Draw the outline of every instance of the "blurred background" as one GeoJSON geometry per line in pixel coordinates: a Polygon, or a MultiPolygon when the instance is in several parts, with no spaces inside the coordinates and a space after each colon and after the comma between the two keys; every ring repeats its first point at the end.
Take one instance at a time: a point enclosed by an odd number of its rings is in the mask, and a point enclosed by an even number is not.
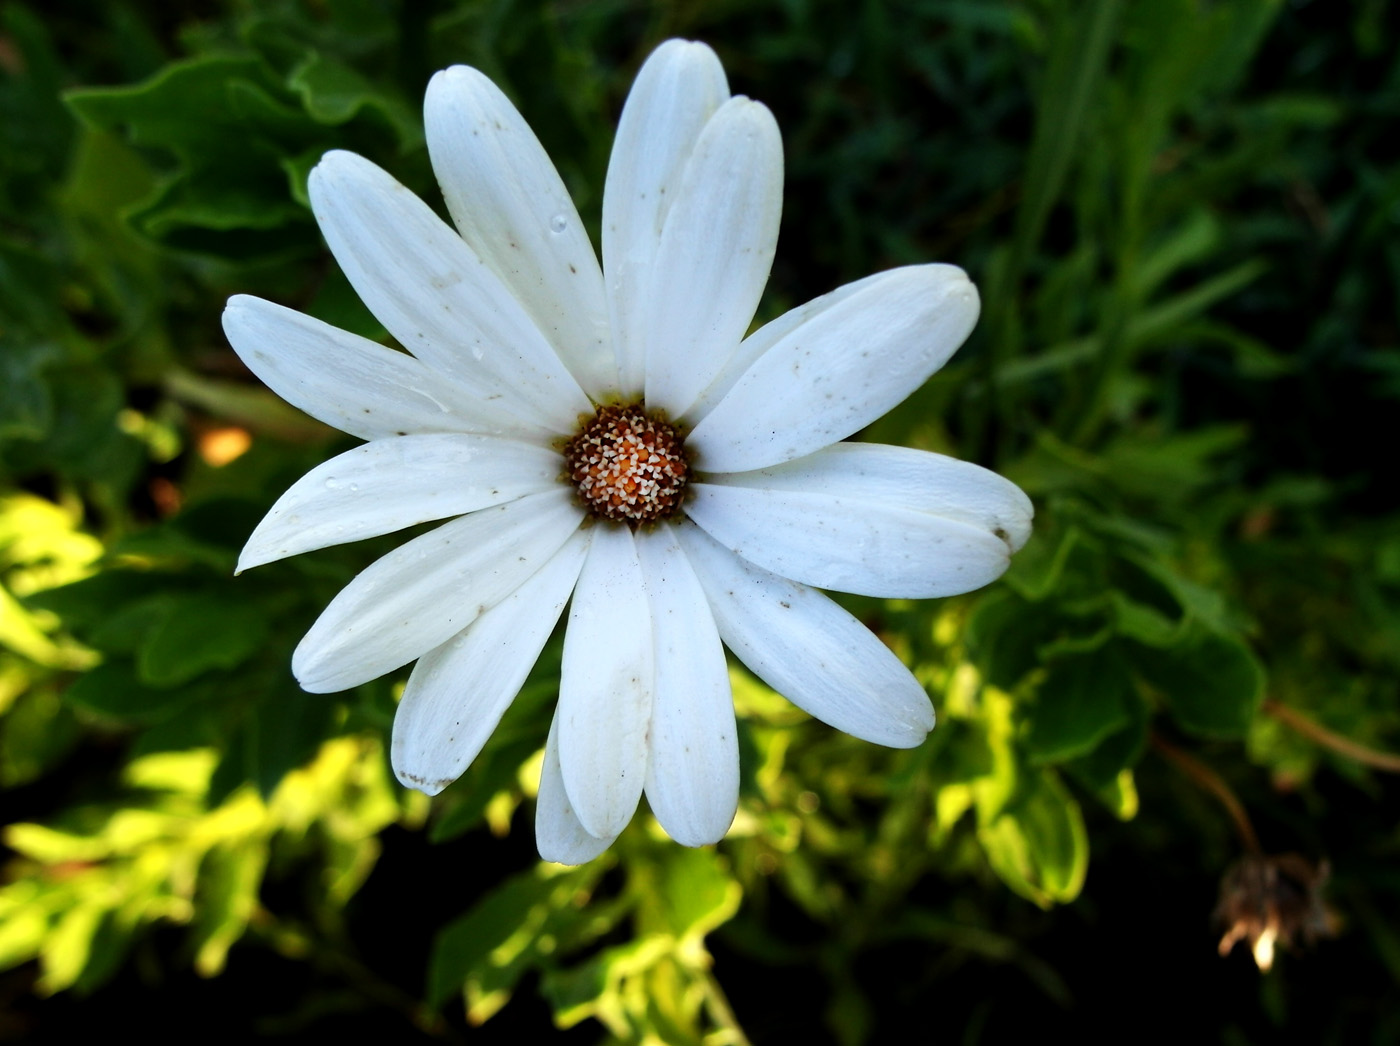
{"type": "Polygon", "coordinates": [[[1400,518],[1395,431],[1400,395],[1400,5],[1377,0],[902,0],[117,2],[0,3],[0,824],[0,1042],[58,1042],[128,1028],[150,1041],[300,1039],[352,1030],[401,1042],[510,1043],[529,1033],[582,1043],[997,1043],[1032,1032],[1102,1042],[1189,1036],[1194,1043],[1392,1043],[1400,1039],[1400,518]],[[690,851],[667,841],[644,811],[605,856],[577,870],[541,865],[533,849],[533,792],[558,676],[559,636],[472,770],[432,802],[394,783],[384,752],[402,673],[336,696],[302,694],[289,672],[290,650],[334,592],[400,536],[317,552],[232,577],[239,546],[288,483],[352,441],[286,407],[241,367],[218,327],[226,296],[251,292],[382,339],[328,256],[306,206],[305,173],[331,147],[366,154],[442,211],[423,147],[420,103],[430,73],[455,62],[479,66],[514,99],[558,165],[594,235],[614,123],[636,67],[667,36],[706,40],[723,59],[733,91],[766,102],[784,132],[787,170],[783,233],[760,321],[877,269],[930,260],[962,265],[983,291],[981,325],[948,368],[860,438],[948,452],[1013,477],[1036,500],[1036,534],[1003,580],[968,597],[920,603],[842,600],[910,663],[933,697],[941,724],[919,750],[887,752],[814,722],[735,667],[744,773],[739,818],[719,847],[690,851]]]}

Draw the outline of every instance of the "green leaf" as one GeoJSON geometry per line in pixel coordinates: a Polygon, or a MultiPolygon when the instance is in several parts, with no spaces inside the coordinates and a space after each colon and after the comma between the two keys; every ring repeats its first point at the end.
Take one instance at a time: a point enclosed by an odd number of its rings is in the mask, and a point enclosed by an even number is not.
{"type": "Polygon", "coordinates": [[[169,522],[171,529],[201,546],[224,549],[236,556],[265,512],[263,505],[243,498],[219,497],[199,502],[184,509],[169,522]]]}
{"type": "Polygon", "coordinates": [[[138,598],[116,609],[99,621],[85,638],[90,645],[107,654],[134,655],[141,648],[152,628],[166,617],[178,595],[170,592],[156,592],[149,596],[138,598]]]}
{"type": "Polygon", "coordinates": [[[246,782],[251,782],[264,798],[271,796],[286,775],[306,763],[334,731],[339,709],[337,702],[327,695],[309,694],[292,684],[279,670],[272,683],[265,680],[260,684],[243,683],[238,690],[258,693],[260,701],[246,710],[231,732],[226,727],[227,747],[213,775],[209,793],[210,803],[220,802],[246,782]]]}
{"type": "Polygon", "coordinates": [[[3,727],[0,731],[0,787],[11,787],[34,780],[57,765],[78,742],[78,728],[72,711],[65,706],[51,685],[40,685],[18,695],[4,714],[3,727]]]}
{"type": "Polygon", "coordinates": [[[1247,437],[1248,431],[1241,425],[1216,425],[1148,441],[1139,434],[1124,437],[1107,446],[1102,457],[1102,463],[1115,487],[1125,493],[1159,501],[1179,502],[1188,499],[1208,484],[1221,481],[1221,472],[1215,459],[1241,445],[1247,437]]]}
{"type": "Polygon", "coordinates": [[[94,944],[109,913],[107,900],[99,896],[90,896],[64,911],[42,943],[40,957],[44,972],[41,983],[46,991],[52,992],[71,987],[82,975],[93,952],[94,944]]]}
{"type": "Polygon", "coordinates": [[[1161,284],[1182,268],[1206,259],[1217,246],[1221,237],[1221,223],[1209,210],[1197,209],[1170,231],[1138,264],[1133,274],[1136,291],[1145,299],[1161,284]]]}
{"type": "Polygon", "coordinates": [[[1182,624],[1181,620],[1168,617],[1155,608],[1128,598],[1119,591],[1111,591],[1108,596],[1113,609],[1115,628],[1119,634],[1150,646],[1169,647],[1177,642],[1181,634],[1182,624]]]}
{"type": "MultiPolygon", "coordinates": [[[[108,568],[74,583],[36,593],[25,600],[27,605],[48,610],[58,615],[69,628],[81,630],[98,628],[125,607],[148,597],[161,595],[180,583],[168,573],[153,571],[108,568]]],[[[110,648],[89,638],[91,643],[105,650],[110,648]]]]}
{"type": "Polygon", "coordinates": [[[1060,8],[1053,32],[1049,60],[1043,83],[1035,94],[1038,101],[1034,138],[1027,161],[1022,205],[1017,216],[1017,254],[1024,257],[1038,240],[1053,203],[1059,196],[1066,176],[1078,152],[1079,137],[1090,120],[1097,85],[1103,75],[1114,37],[1114,28],[1120,5],[1119,0],[1095,0],[1076,7],[1060,8]]]}
{"type": "MultiPolygon", "coordinates": [[[[542,979],[541,990],[549,1002],[559,1026],[567,1028],[597,1014],[608,1004],[610,995],[615,1001],[622,978],[641,973],[653,967],[672,950],[673,943],[663,937],[649,936],[610,948],[569,969],[552,971],[542,979]]],[[[619,1003],[612,1000],[611,1006],[618,1009],[619,1003]]]]}
{"type": "Polygon", "coordinates": [[[0,888],[0,969],[8,969],[36,957],[49,928],[49,922],[45,895],[52,893],[54,888],[49,884],[41,885],[34,876],[11,882],[0,888]]]}
{"type": "Polygon", "coordinates": [[[178,516],[143,530],[137,530],[118,539],[109,551],[116,556],[159,562],[162,574],[170,577],[191,578],[190,566],[195,564],[210,568],[215,575],[221,578],[231,578],[237,557],[236,550],[225,545],[212,545],[191,536],[176,523],[178,516]]]}
{"type": "Polygon", "coordinates": [[[1112,788],[1121,774],[1136,765],[1147,746],[1150,721],[1149,710],[1144,701],[1139,698],[1131,702],[1129,722],[1124,727],[1101,740],[1091,752],[1066,764],[1065,768],[1090,789],[1098,792],[1112,788]]]}
{"type": "Polygon", "coordinates": [[[117,427],[118,413],[124,405],[124,390],[116,376],[98,366],[73,364],[46,370],[44,376],[48,391],[51,413],[49,431],[27,451],[31,461],[44,463],[64,474],[78,478],[107,482],[124,491],[133,480],[142,456],[140,444],[117,427]]]}
{"type": "Polygon", "coordinates": [[[309,214],[288,197],[280,157],[304,149],[315,138],[317,125],[293,106],[275,99],[280,88],[270,69],[257,57],[212,54],[171,64],[145,83],[130,87],[78,90],[65,95],[68,105],[84,120],[107,131],[124,131],[134,144],[163,150],[175,161],[164,186],[130,213],[132,222],[146,235],[190,249],[206,248],[244,255],[284,249],[302,239],[301,230],[289,236],[280,231],[284,225],[309,225],[309,214]]]}
{"type": "Polygon", "coordinates": [[[1174,646],[1185,639],[1190,628],[1199,628],[1224,634],[1229,631],[1231,621],[1222,594],[1188,580],[1167,563],[1149,556],[1126,553],[1115,558],[1111,574],[1113,589],[1109,594],[1118,633],[1147,645],[1162,648],[1174,646]]]}
{"type": "Polygon", "coordinates": [[[267,843],[262,839],[242,838],[235,845],[214,847],[205,857],[201,867],[199,904],[196,909],[198,916],[194,929],[197,946],[195,968],[203,977],[213,976],[223,970],[228,950],[242,935],[258,906],[258,891],[262,881],[269,854],[267,843]]]}
{"type": "Polygon", "coordinates": [[[1022,712],[1025,729],[1023,744],[1032,763],[1058,762],[1091,752],[1105,738],[1126,726],[1131,717],[1131,708],[1137,699],[1129,671],[1117,649],[1110,645],[1081,656],[1066,657],[1052,663],[1036,691],[1034,699],[1022,712]]]}
{"type": "Polygon", "coordinates": [[[132,663],[122,660],[114,660],[100,665],[78,677],[64,692],[64,699],[76,706],[122,722],[147,723],[160,721],[208,695],[205,691],[196,687],[153,688],[138,680],[132,663]]]}
{"type": "Polygon", "coordinates": [[[1211,5],[1204,13],[1199,5],[1194,5],[1191,14],[1198,22],[1203,13],[1209,14],[1206,20],[1209,32],[1201,32],[1201,38],[1210,40],[1213,45],[1208,51],[1203,48],[1196,67],[1200,74],[1200,91],[1221,91],[1233,87],[1248,67],[1263,39],[1284,6],[1283,0],[1241,0],[1230,5],[1211,5]]]}
{"type": "Polygon", "coordinates": [[[119,911],[108,911],[99,923],[89,943],[85,964],[74,985],[75,990],[80,994],[89,992],[103,984],[121,969],[127,957],[132,941],[131,930],[119,911]]]}
{"type": "Polygon", "coordinates": [[[1056,590],[1072,555],[1081,539],[1079,527],[1068,525],[1051,534],[1038,533],[1013,559],[1005,577],[1006,582],[1025,598],[1033,602],[1042,601],[1056,590]]]}
{"type": "MultiPolygon", "coordinates": [[[[48,389],[40,374],[43,362],[49,353],[47,346],[10,342],[0,357],[0,439],[38,439],[50,430],[52,406],[48,389]]],[[[0,282],[5,278],[0,264],[0,282]]]]}
{"type": "Polygon", "coordinates": [[[208,165],[216,156],[238,161],[248,143],[232,136],[232,131],[247,131],[247,118],[234,103],[234,85],[249,83],[275,88],[275,79],[260,58],[225,54],[204,56],[171,63],[152,78],[135,86],[81,89],[69,92],[64,101],[84,121],[109,130],[125,129],[135,144],[168,150],[186,163],[208,165]]]}
{"type": "Polygon", "coordinates": [[[991,822],[979,826],[978,837],[993,869],[1013,891],[1043,907],[1075,899],[1082,887],[1088,864],[1088,839],[1080,807],[1053,773],[1045,769],[1038,774],[1023,774],[1016,795],[991,822]]]}
{"type": "Polygon", "coordinates": [[[267,637],[268,629],[264,613],[257,605],[235,601],[220,593],[211,592],[176,598],[168,603],[163,614],[154,622],[137,651],[136,664],[138,679],[155,687],[176,687],[214,668],[231,669],[253,656],[267,637]]]}
{"type": "Polygon", "coordinates": [[[1128,326],[1127,337],[1135,344],[1149,343],[1159,339],[1177,337],[1183,325],[1203,315],[1216,304],[1230,298],[1268,272],[1268,264],[1261,259],[1252,259],[1222,273],[1194,285],[1190,289],[1141,311],[1128,326]]]}
{"type": "MultiPolygon", "coordinates": [[[[300,205],[285,196],[284,187],[279,177],[275,192],[270,184],[261,186],[252,181],[224,184],[210,180],[169,180],[155,193],[130,212],[130,220],[145,235],[158,240],[164,239],[178,246],[200,242],[233,244],[239,242],[232,236],[208,236],[204,231],[211,230],[220,233],[277,230],[289,223],[305,220],[306,214],[300,205]]],[[[302,237],[298,231],[293,238],[278,236],[246,237],[250,240],[272,244],[293,243],[302,237]]]]}
{"type": "Polygon", "coordinates": [[[1039,646],[1055,637],[1055,620],[1043,607],[1032,604],[1007,590],[980,598],[966,625],[965,639],[974,660],[988,682],[1004,690],[1012,690],[1031,671],[1039,665],[1039,646]]]}
{"type": "MultiPolygon", "coordinates": [[[[188,704],[145,728],[132,742],[130,749],[132,759],[155,753],[186,752],[200,748],[214,749],[228,741],[227,716],[218,700],[188,704]]],[[[189,687],[157,692],[167,695],[181,694],[189,687]]],[[[210,687],[210,696],[218,696],[218,689],[210,687]]],[[[227,789],[220,796],[229,794],[227,789]]]]}
{"type": "Polygon", "coordinates": [[[510,878],[481,898],[471,910],[441,930],[435,940],[429,966],[427,1000],[435,1008],[465,987],[474,1021],[484,1020],[505,1004],[520,977],[550,954],[555,937],[571,925],[588,917],[580,903],[610,862],[600,859],[576,869],[565,870],[542,864],[510,878]]]}
{"type": "Polygon", "coordinates": [[[1139,808],[1139,800],[1135,780],[1131,770],[1123,769],[1109,782],[1092,790],[1095,797],[1116,817],[1123,822],[1131,820],[1137,815],[1139,808]]]}
{"type": "Polygon", "coordinates": [[[1166,650],[1130,643],[1130,658],[1135,670],[1164,699],[1174,718],[1187,731],[1210,738],[1237,738],[1244,735],[1262,700],[1265,684],[1265,670],[1241,639],[1197,626],[1190,629],[1181,643],[1166,650]]]}
{"type": "Polygon", "coordinates": [[[664,908],[671,930],[678,939],[702,938],[737,914],[743,890],[728,869],[727,862],[713,850],[671,847],[666,855],[662,875],[664,908]]]}
{"type": "Polygon", "coordinates": [[[0,82],[0,127],[4,128],[5,147],[0,153],[0,211],[22,215],[61,174],[72,132],[72,122],[57,99],[66,73],[46,21],[51,12],[38,13],[19,3],[6,3],[0,10],[0,32],[6,43],[6,60],[0,82]]]}
{"type": "Polygon", "coordinates": [[[344,124],[366,109],[383,120],[395,133],[403,151],[421,144],[423,137],[421,121],[416,111],[397,96],[387,94],[351,67],[318,52],[308,56],[288,77],[288,87],[300,97],[307,114],[320,123],[331,125],[344,124]]]}
{"type": "Polygon", "coordinates": [[[28,249],[0,240],[0,329],[4,336],[4,351],[0,352],[0,439],[38,440],[51,431],[53,410],[52,398],[42,371],[60,357],[65,343],[72,338],[66,318],[58,304],[61,298],[59,275],[47,259],[28,249]]]}

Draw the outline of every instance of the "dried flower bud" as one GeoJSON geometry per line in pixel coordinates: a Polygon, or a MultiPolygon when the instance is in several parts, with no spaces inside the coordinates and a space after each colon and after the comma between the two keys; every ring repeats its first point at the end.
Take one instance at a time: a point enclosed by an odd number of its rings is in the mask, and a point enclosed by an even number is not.
{"type": "Polygon", "coordinates": [[[1336,934],[1335,917],[1321,900],[1321,890],[1331,873],[1326,859],[1315,865],[1298,854],[1267,855],[1251,854],[1240,860],[1228,870],[1222,881],[1220,899],[1214,914],[1215,920],[1227,927],[1219,945],[1219,953],[1225,957],[1239,940],[1248,940],[1256,963],[1262,972],[1272,967],[1276,943],[1290,948],[1298,941],[1311,946],[1318,938],[1336,934]]]}

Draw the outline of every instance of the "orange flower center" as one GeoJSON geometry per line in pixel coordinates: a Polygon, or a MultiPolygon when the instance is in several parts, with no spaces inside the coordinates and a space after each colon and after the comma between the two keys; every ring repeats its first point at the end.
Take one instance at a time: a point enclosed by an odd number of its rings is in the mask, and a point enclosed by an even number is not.
{"type": "Polygon", "coordinates": [[[592,515],[633,526],[666,518],[679,511],[689,471],[682,438],[673,426],[637,405],[601,407],[563,448],[568,478],[576,485],[585,506],[592,515]]]}

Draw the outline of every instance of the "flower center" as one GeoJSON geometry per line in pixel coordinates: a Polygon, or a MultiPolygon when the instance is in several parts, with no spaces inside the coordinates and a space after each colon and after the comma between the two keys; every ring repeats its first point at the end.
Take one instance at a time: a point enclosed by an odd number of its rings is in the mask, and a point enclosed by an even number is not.
{"type": "Polygon", "coordinates": [[[624,406],[602,405],[563,449],[568,478],[575,483],[588,511],[595,516],[635,526],[668,517],[679,509],[688,479],[688,465],[682,439],[674,427],[635,404],[624,406]]]}

